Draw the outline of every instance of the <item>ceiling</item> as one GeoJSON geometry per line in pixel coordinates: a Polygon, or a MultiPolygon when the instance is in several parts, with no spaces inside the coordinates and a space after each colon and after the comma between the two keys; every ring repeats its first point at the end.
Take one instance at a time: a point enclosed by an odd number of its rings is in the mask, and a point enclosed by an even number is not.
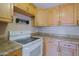
{"type": "Polygon", "coordinates": [[[38,8],[49,8],[62,4],[60,3],[34,3],[34,5],[38,8]]]}

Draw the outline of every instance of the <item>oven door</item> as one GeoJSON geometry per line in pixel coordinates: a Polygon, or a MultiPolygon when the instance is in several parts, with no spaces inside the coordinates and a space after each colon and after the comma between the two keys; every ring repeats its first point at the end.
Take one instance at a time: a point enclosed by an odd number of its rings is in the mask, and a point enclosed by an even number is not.
{"type": "Polygon", "coordinates": [[[42,56],[42,43],[40,42],[36,42],[38,43],[35,43],[26,47],[23,47],[23,56],[42,56]]]}

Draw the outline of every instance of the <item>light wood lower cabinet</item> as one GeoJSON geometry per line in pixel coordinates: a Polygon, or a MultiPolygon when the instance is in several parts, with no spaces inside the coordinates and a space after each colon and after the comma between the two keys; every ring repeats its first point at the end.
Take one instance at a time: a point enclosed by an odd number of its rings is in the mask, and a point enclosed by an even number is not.
{"type": "Polygon", "coordinates": [[[79,55],[78,50],[79,50],[78,45],[78,44],[79,43],[75,42],[66,41],[54,38],[50,38],[46,37],[47,38],[44,38],[45,41],[44,46],[45,44],[44,51],[44,55],[47,56],[78,56],[79,55]]]}
{"type": "Polygon", "coordinates": [[[53,40],[55,41],[49,41],[48,44],[48,51],[47,55],[50,56],[54,55],[52,56],[58,56],[59,55],[58,50],[58,41],[57,41],[53,40]]]}
{"type": "Polygon", "coordinates": [[[22,50],[20,49],[16,49],[18,50],[15,50],[11,52],[10,52],[5,56],[22,56],[22,50]]]}
{"type": "Polygon", "coordinates": [[[61,41],[59,47],[60,52],[60,56],[77,56],[77,51],[78,53],[77,49],[77,45],[78,44],[67,41],[61,41]]]}
{"type": "Polygon", "coordinates": [[[44,55],[49,56],[58,56],[59,54],[58,50],[59,51],[58,49],[59,45],[59,40],[53,40],[53,38],[44,37],[46,38],[44,38],[45,43],[45,47],[44,51],[45,49],[44,55]]]}

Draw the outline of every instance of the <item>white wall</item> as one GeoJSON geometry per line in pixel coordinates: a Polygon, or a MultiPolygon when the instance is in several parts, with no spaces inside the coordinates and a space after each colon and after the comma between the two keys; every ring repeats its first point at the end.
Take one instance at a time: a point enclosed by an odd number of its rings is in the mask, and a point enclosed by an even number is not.
{"type": "Polygon", "coordinates": [[[57,26],[55,27],[39,27],[39,32],[47,33],[60,34],[66,34],[75,35],[79,35],[79,26],[57,26]]]}

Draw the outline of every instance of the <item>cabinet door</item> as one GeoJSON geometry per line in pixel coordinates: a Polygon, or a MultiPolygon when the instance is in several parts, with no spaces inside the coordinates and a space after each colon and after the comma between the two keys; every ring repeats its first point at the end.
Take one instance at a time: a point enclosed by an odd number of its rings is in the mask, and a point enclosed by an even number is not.
{"type": "Polygon", "coordinates": [[[52,8],[51,11],[52,9],[50,17],[51,21],[53,24],[54,25],[59,25],[59,15],[60,17],[59,10],[59,6],[52,8]]]}
{"type": "Polygon", "coordinates": [[[60,8],[60,21],[62,25],[70,25],[74,24],[74,4],[63,4],[65,5],[61,5],[60,8]]]}
{"type": "Polygon", "coordinates": [[[23,13],[24,12],[28,14],[32,14],[30,15],[35,16],[36,9],[33,7],[35,6],[30,3],[15,3],[15,6],[20,9],[21,9],[20,14],[22,12],[23,13]]]}
{"type": "Polygon", "coordinates": [[[25,8],[26,6],[26,12],[30,14],[31,14],[32,10],[32,5],[30,3],[26,3],[25,8]]]}
{"type": "Polygon", "coordinates": [[[26,6],[28,6],[24,3],[15,3],[14,5],[18,8],[24,11],[26,11],[26,6]]]}
{"type": "Polygon", "coordinates": [[[13,13],[12,15],[13,11],[13,5],[9,3],[0,3],[0,21],[11,22],[12,20],[12,19],[13,13]]]}
{"type": "Polygon", "coordinates": [[[13,51],[7,54],[7,56],[22,56],[22,50],[20,49],[13,51]]]}
{"type": "Polygon", "coordinates": [[[79,7],[76,5],[79,5],[79,4],[75,3],[74,4],[74,24],[77,25],[78,25],[78,21],[77,16],[78,18],[78,12],[79,14],[78,9],[79,7]]]}
{"type": "Polygon", "coordinates": [[[66,41],[61,41],[60,44],[59,48],[60,46],[59,50],[60,48],[60,55],[63,56],[77,56],[77,44],[66,41]]]}
{"type": "Polygon", "coordinates": [[[35,6],[33,4],[29,3],[26,8],[27,8],[26,11],[27,11],[34,16],[35,16],[36,10],[35,6]]]}
{"type": "Polygon", "coordinates": [[[35,22],[37,22],[37,26],[47,26],[48,22],[47,24],[47,18],[48,20],[47,16],[48,18],[47,14],[47,10],[43,9],[38,9],[35,16],[35,22]]]}
{"type": "Polygon", "coordinates": [[[32,9],[32,13],[35,17],[36,11],[36,7],[35,6],[31,7],[34,9],[32,9]]]}
{"type": "Polygon", "coordinates": [[[48,10],[48,18],[47,22],[48,20],[48,25],[51,26],[53,26],[53,21],[52,17],[53,19],[52,10],[51,8],[46,10],[48,10]]]}
{"type": "Polygon", "coordinates": [[[45,48],[46,52],[45,50],[45,55],[50,56],[58,56],[59,54],[58,50],[59,52],[58,48],[59,42],[58,40],[54,40],[51,38],[45,38],[47,39],[45,44],[45,48]]]}
{"type": "Polygon", "coordinates": [[[54,40],[52,41],[54,42],[50,41],[48,43],[48,56],[58,56],[59,52],[58,54],[58,41],[54,40]]]}
{"type": "Polygon", "coordinates": [[[76,11],[76,15],[77,25],[79,25],[79,3],[76,3],[75,5],[76,11]]]}

